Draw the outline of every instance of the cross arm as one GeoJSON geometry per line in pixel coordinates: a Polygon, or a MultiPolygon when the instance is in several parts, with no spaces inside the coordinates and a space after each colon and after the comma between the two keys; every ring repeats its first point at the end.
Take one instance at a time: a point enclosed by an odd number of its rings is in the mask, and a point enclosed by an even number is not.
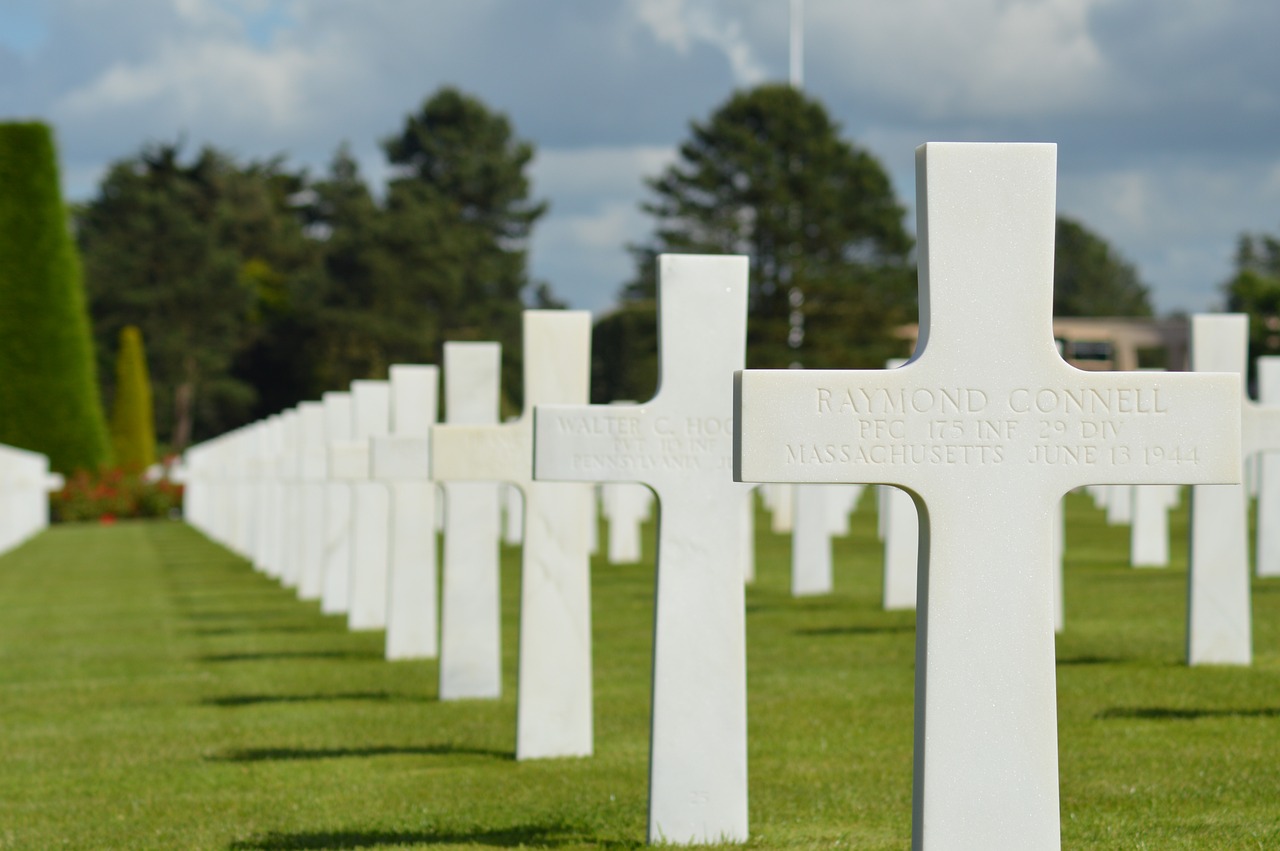
{"type": "Polygon", "coordinates": [[[503,481],[517,483],[530,481],[532,472],[531,426],[525,418],[515,423],[496,425],[436,425],[431,428],[430,469],[434,479],[441,482],[468,481],[503,481]]]}
{"type": "Polygon", "coordinates": [[[598,481],[643,482],[659,448],[659,438],[644,405],[537,405],[534,410],[534,479],[551,481],[598,481]]]}

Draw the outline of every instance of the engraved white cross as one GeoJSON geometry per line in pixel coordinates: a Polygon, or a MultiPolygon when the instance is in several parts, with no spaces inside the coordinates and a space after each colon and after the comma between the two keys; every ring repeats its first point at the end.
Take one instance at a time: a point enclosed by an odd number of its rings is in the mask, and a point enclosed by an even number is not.
{"type": "MultiPolygon", "coordinates": [[[[1191,528],[1189,566],[1187,647],[1189,664],[1251,664],[1252,644],[1247,516],[1248,496],[1242,485],[1195,485],[1191,490],[1191,528]]],[[[1240,314],[1197,315],[1192,318],[1192,368],[1197,371],[1231,371],[1242,408],[1241,423],[1241,454],[1246,460],[1259,452],[1280,450],[1280,407],[1255,403],[1245,393],[1248,340],[1247,316],[1240,314]]]]}
{"type": "Polygon", "coordinates": [[[535,409],[535,476],[538,480],[640,482],[655,490],[659,503],[653,684],[649,840],[682,843],[747,839],[747,808],[743,526],[748,487],[732,482],[732,376],[746,361],[747,258],[663,254],[659,259],[659,329],[661,337],[661,376],[658,394],[645,405],[539,406],[535,409]]]}
{"type": "Polygon", "coordinates": [[[437,417],[438,370],[435,366],[400,364],[389,368],[390,404],[390,435],[371,438],[370,456],[372,480],[387,484],[390,497],[389,530],[387,562],[377,576],[377,591],[385,598],[386,654],[387,660],[437,657],[437,586],[435,518],[436,508],[436,486],[429,476],[429,432],[437,417]]]}
{"type": "Polygon", "coordinates": [[[736,476],[750,482],[854,482],[892,484],[911,490],[919,510],[921,547],[917,637],[913,843],[917,849],[1059,848],[1052,551],[1054,515],[1066,490],[1092,483],[1171,483],[1240,481],[1239,378],[1229,375],[1086,373],[1067,365],[1056,351],[1051,329],[1056,145],[930,144],[917,149],[921,335],[916,356],[901,369],[865,371],[743,371],[737,378],[736,476]]]}
{"type": "Polygon", "coordinates": [[[590,354],[590,314],[586,311],[524,311],[524,412],[516,422],[497,425],[436,425],[431,432],[431,471],[436,481],[500,481],[520,486],[525,498],[525,534],[522,564],[516,759],[590,755],[593,746],[589,576],[586,524],[589,510],[590,489],[580,484],[533,482],[533,405],[544,402],[583,403],[588,397],[590,354]]]}

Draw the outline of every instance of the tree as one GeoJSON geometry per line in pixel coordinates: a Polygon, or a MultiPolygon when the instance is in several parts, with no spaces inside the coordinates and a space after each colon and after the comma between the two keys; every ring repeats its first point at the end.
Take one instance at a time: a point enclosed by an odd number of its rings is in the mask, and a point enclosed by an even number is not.
{"type": "Polygon", "coordinates": [[[97,388],[92,344],[79,263],[62,202],[52,133],[46,125],[35,122],[0,124],[0,282],[0,429],[0,442],[48,454],[52,469],[65,473],[97,468],[109,458],[105,421],[97,388]]]}
{"type": "Polygon", "coordinates": [[[1141,283],[1133,266],[1115,252],[1107,242],[1075,220],[1059,216],[1056,222],[1054,283],[1054,316],[1152,316],[1147,287],[1141,283]]]}
{"type": "Polygon", "coordinates": [[[86,262],[87,280],[99,349],[105,358],[122,327],[133,324],[141,328],[151,347],[158,425],[173,450],[180,451],[194,439],[219,433],[247,421],[255,412],[254,367],[243,360],[278,315],[289,309],[296,276],[314,262],[315,249],[302,237],[301,222],[286,200],[300,187],[300,178],[285,172],[279,159],[241,168],[227,155],[206,146],[190,163],[183,162],[178,144],[148,146],[138,155],[113,163],[95,198],[82,208],[77,227],[86,262]]]}
{"type": "Polygon", "coordinates": [[[1280,239],[1270,235],[1245,233],[1240,236],[1235,261],[1236,272],[1223,286],[1228,311],[1246,313],[1249,317],[1249,366],[1251,373],[1255,366],[1256,358],[1265,355],[1280,355],[1280,239]]]}
{"type": "Polygon", "coordinates": [[[527,271],[527,245],[533,226],[546,210],[546,203],[530,200],[530,186],[525,171],[535,153],[532,144],[515,136],[508,118],[454,88],[444,87],[427,99],[416,113],[407,116],[400,132],[383,141],[383,148],[397,175],[389,184],[386,211],[385,248],[394,262],[394,277],[408,299],[428,310],[434,322],[418,331],[429,344],[433,360],[441,355],[443,342],[447,339],[495,339],[503,343],[504,389],[519,386],[520,344],[520,316],[530,282],[527,271]]]}
{"type": "Polygon", "coordinates": [[[310,186],[313,201],[306,209],[307,227],[320,243],[320,275],[305,307],[315,329],[315,344],[308,349],[319,390],[345,387],[354,379],[383,377],[390,356],[386,326],[415,322],[392,312],[383,290],[396,287],[383,243],[384,215],[359,172],[358,165],[345,144],[335,152],[326,178],[310,186]]]}
{"type": "Polygon", "coordinates": [[[904,209],[896,199],[885,171],[871,154],[840,138],[840,129],[819,102],[786,85],[770,84],[735,93],[704,122],[693,122],[690,138],[681,145],[677,162],[646,184],[654,196],[642,208],[656,219],[655,233],[649,243],[632,249],[637,261],[637,278],[623,290],[623,300],[651,299],[655,293],[654,258],[662,252],[746,254],[750,260],[750,313],[748,362],[755,367],[784,367],[798,361],[807,367],[881,367],[886,358],[903,352],[892,331],[914,318],[915,280],[908,258],[913,242],[903,226],[904,209]]]}
{"type": "Polygon", "coordinates": [[[116,361],[115,395],[112,408],[111,425],[111,436],[116,465],[127,470],[140,471],[154,464],[156,459],[155,436],[151,389],[141,333],[136,326],[127,326],[121,330],[116,361]]]}

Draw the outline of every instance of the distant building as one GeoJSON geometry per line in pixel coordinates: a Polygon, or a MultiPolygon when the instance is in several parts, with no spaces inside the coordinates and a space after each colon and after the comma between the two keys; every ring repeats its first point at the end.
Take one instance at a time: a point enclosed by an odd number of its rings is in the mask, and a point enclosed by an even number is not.
{"type": "MultiPolygon", "coordinates": [[[[1129,317],[1062,317],[1053,319],[1053,333],[1063,357],[1074,366],[1083,370],[1102,371],[1114,370],[1129,371],[1146,368],[1162,368],[1174,371],[1186,371],[1189,367],[1189,324],[1186,317],[1160,319],[1129,317]]],[[[900,327],[896,335],[914,347],[918,336],[918,325],[912,324],[900,327]]]]}

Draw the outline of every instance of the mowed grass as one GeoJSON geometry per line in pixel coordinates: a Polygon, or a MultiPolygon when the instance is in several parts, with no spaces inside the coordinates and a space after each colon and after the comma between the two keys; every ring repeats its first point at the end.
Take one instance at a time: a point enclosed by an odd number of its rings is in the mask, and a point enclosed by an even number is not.
{"type": "MultiPolygon", "coordinates": [[[[384,662],[381,632],[355,634],[179,522],[56,527],[0,561],[0,849],[639,848],[645,834],[653,565],[617,567],[596,562],[593,576],[596,752],[593,758],[517,763],[513,759],[518,550],[503,550],[505,696],[499,701],[438,702],[435,662],[384,662]]],[[[1175,515],[1173,568],[1129,569],[1126,530],[1109,528],[1083,495],[1069,501],[1066,632],[1057,640],[1063,841],[1066,848],[1280,848],[1280,580],[1254,580],[1255,664],[1248,669],[1185,667],[1185,508],[1175,515]]],[[[854,517],[852,536],[836,542],[837,591],[829,597],[793,601],[788,594],[789,538],[769,534],[763,514],[758,523],[758,582],[747,591],[752,848],[907,848],[910,828],[914,615],[880,611],[880,551],[870,499],[854,517]]]]}

